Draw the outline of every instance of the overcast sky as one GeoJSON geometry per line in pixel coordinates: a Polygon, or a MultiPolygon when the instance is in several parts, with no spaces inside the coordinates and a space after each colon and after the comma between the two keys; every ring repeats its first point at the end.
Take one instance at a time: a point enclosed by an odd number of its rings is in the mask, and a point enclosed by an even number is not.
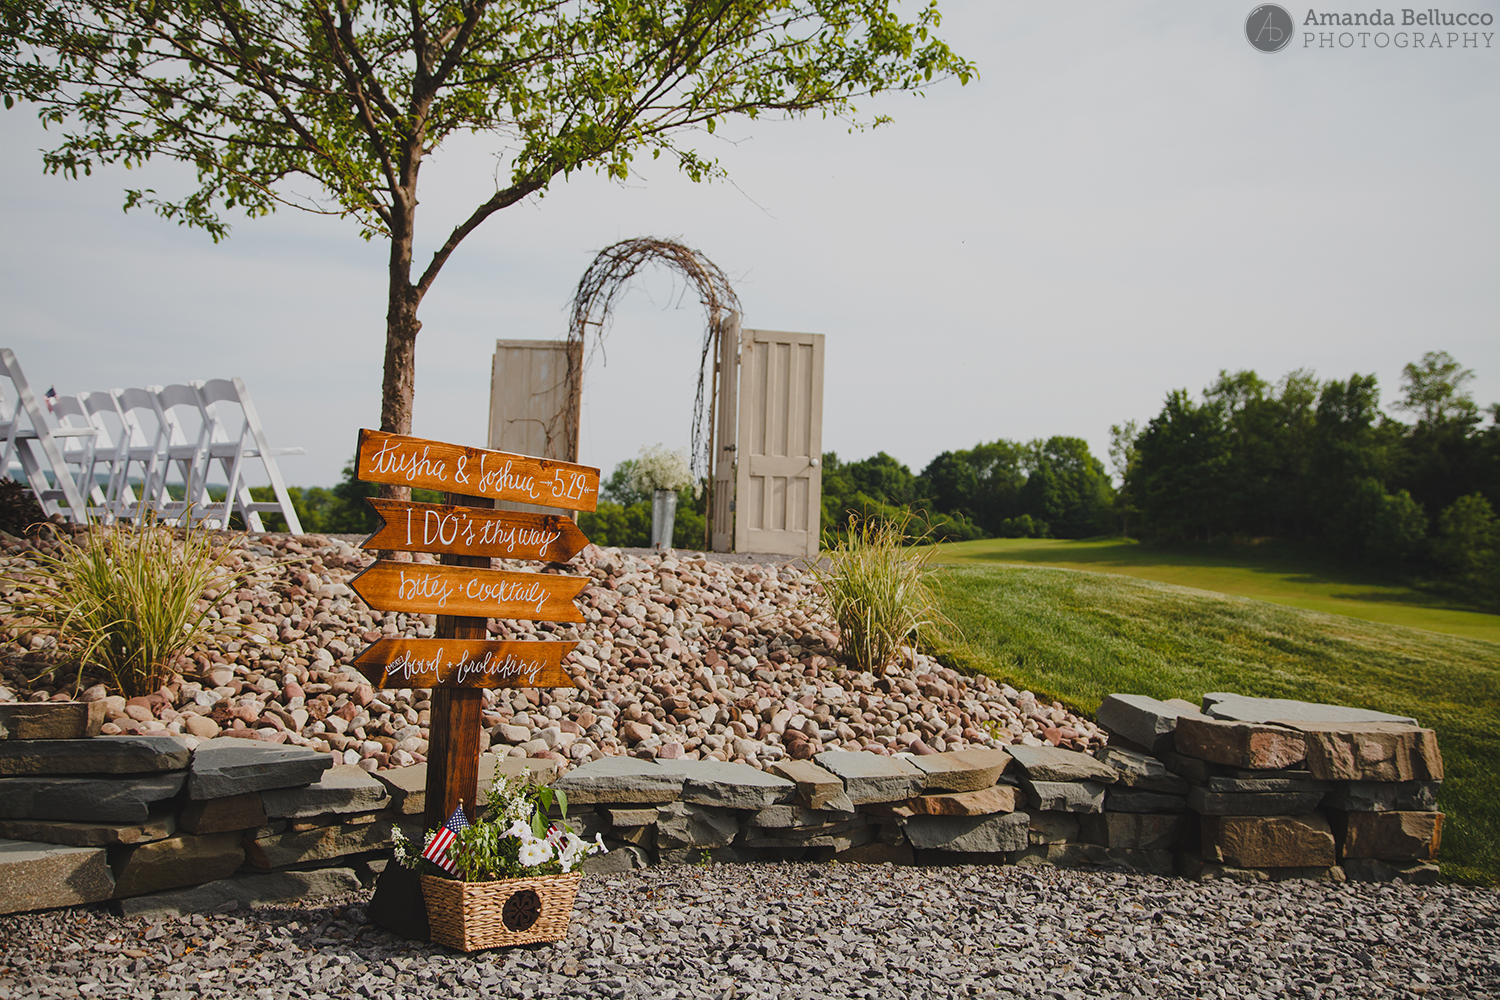
{"type": "MultiPolygon", "coordinates": [[[[925,98],[894,94],[861,108],[895,115],[895,123],[853,136],[838,121],[730,122],[699,146],[727,166],[733,182],[696,185],[653,163],[624,186],[583,174],[492,218],[458,250],[421,309],[414,433],[483,445],[495,339],[562,339],[571,289],[599,248],[629,236],[674,236],[703,251],[731,276],[752,327],[827,334],[824,447],[850,460],[885,450],[918,471],[937,453],[997,439],[1079,435],[1104,459],[1110,424],[1151,418],[1170,389],[1201,390],[1222,369],[1253,368],[1270,380],[1303,366],[1326,378],[1374,372],[1392,403],[1404,363],[1441,348],[1477,372],[1473,393],[1483,406],[1500,398],[1500,38],[1481,48],[1304,48],[1301,36],[1275,55],[1254,50],[1243,33],[1251,2],[1111,0],[1057,4],[943,0],[943,36],[981,69],[978,82],[934,84],[925,98]]],[[[227,243],[120,206],[126,185],[181,193],[187,177],[169,164],[69,181],[42,174],[38,151],[48,140],[26,108],[0,114],[0,289],[5,335],[35,386],[64,392],[237,375],[246,378],[274,443],[306,446],[308,456],[282,460],[290,483],[330,486],[353,451],[357,428],[378,425],[385,300],[384,246],[360,242],[352,224],[285,211],[268,219],[238,219],[227,243]]],[[[585,386],[581,461],[609,470],[647,444],[688,445],[702,311],[665,273],[632,291],[585,386]]],[[[492,189],[493,162],[482,142],[447,147],[424,168],[419,260],[492,189]]],[[[1343,4],[1318,11],[1368,11],[1375,5],[1343,4]]],[[[1494,0],[1464,6],[1498,16],[1494,0]]]]}

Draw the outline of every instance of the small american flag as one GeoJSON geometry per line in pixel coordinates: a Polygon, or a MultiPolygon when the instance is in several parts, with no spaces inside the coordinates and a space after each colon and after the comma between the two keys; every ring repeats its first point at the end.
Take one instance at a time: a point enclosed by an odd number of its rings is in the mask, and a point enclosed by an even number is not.
{"type": "Polygon", "coordinates": [[[443,826],[432,835],[422,852],[422,857],[438,865],[451,874],[456,870],[450,856],[450,848],[456,838],[457,833],[470,825],[464,813],[461,801],[443,826]]]}
{"type": "Polygon", "coordinates": [[[44,395],[49,414],[54,411],[54,402],[58,395],[55,386],[49,388],[44,395]]]}

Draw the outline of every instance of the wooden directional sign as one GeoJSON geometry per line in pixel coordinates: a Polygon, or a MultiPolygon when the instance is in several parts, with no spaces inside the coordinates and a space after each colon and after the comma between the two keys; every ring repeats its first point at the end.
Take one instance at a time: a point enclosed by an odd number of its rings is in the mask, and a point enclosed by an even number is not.
{"type": "Polygon", "coordinates": [[[577,646],[578,642],[383,638],[359,653],[352,664],[378,688],[464,688],[576,687],[571,677],[562,666],[562,660],[577,646]]]}
{"type": "Polygon", "coordinates": [[[561,515],[539,514],[470,507],[407,502],[370,498],[369,502],[386,523],[361,546],[366,549],[432,552],[519,559],[566,562],[590,543],[571,518],[561,515]]]}
{"type": "Polygon", "coordinates": [[[583,577],[511,572],[464,566],[420,564],[381,560],[351,580],[349,585],[374,610],[414,613],[582,623],[584,618],[572,601],[591,580],[583,577]]]}
{"type": "Polygon", "coordinates": [[[598,499],[599,469],[580,465],[458,445],[365,429],[360,430],[357,470],[358,480],[445,491],[456,494],[577,510],[595,511],[598,499]]]}

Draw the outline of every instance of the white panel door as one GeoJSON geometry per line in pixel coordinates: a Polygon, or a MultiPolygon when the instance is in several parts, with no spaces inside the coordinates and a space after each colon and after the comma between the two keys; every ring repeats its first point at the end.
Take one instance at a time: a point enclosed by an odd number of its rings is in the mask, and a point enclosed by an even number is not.
{"type": "Polygon", "coordinates": [[[735,551],[814,555],[818,552],[821,499],[821,441],[824,347],[824,335],[746,330],[741,335],[735,515],[735,551]]]}

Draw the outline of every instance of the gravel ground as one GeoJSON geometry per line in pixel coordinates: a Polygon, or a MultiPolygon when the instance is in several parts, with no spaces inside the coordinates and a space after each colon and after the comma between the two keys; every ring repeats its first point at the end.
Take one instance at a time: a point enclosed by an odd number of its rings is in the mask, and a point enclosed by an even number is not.
{"type": "Polygon", "coordinates": [[[362,921],[368,893],[308,906],[159,920],[124,919],[82,909],[0,918],[0,999],[61,997],[178,998],[486,997],[745,998],[1138,997],[1500,997],[1500,897],[1492,890],[1464,887],[1287,882],[1255,886],[1049,869],[784,864],[663,868],[586,879],[564,942],[470,955],[408,943],[362,921]]]}

